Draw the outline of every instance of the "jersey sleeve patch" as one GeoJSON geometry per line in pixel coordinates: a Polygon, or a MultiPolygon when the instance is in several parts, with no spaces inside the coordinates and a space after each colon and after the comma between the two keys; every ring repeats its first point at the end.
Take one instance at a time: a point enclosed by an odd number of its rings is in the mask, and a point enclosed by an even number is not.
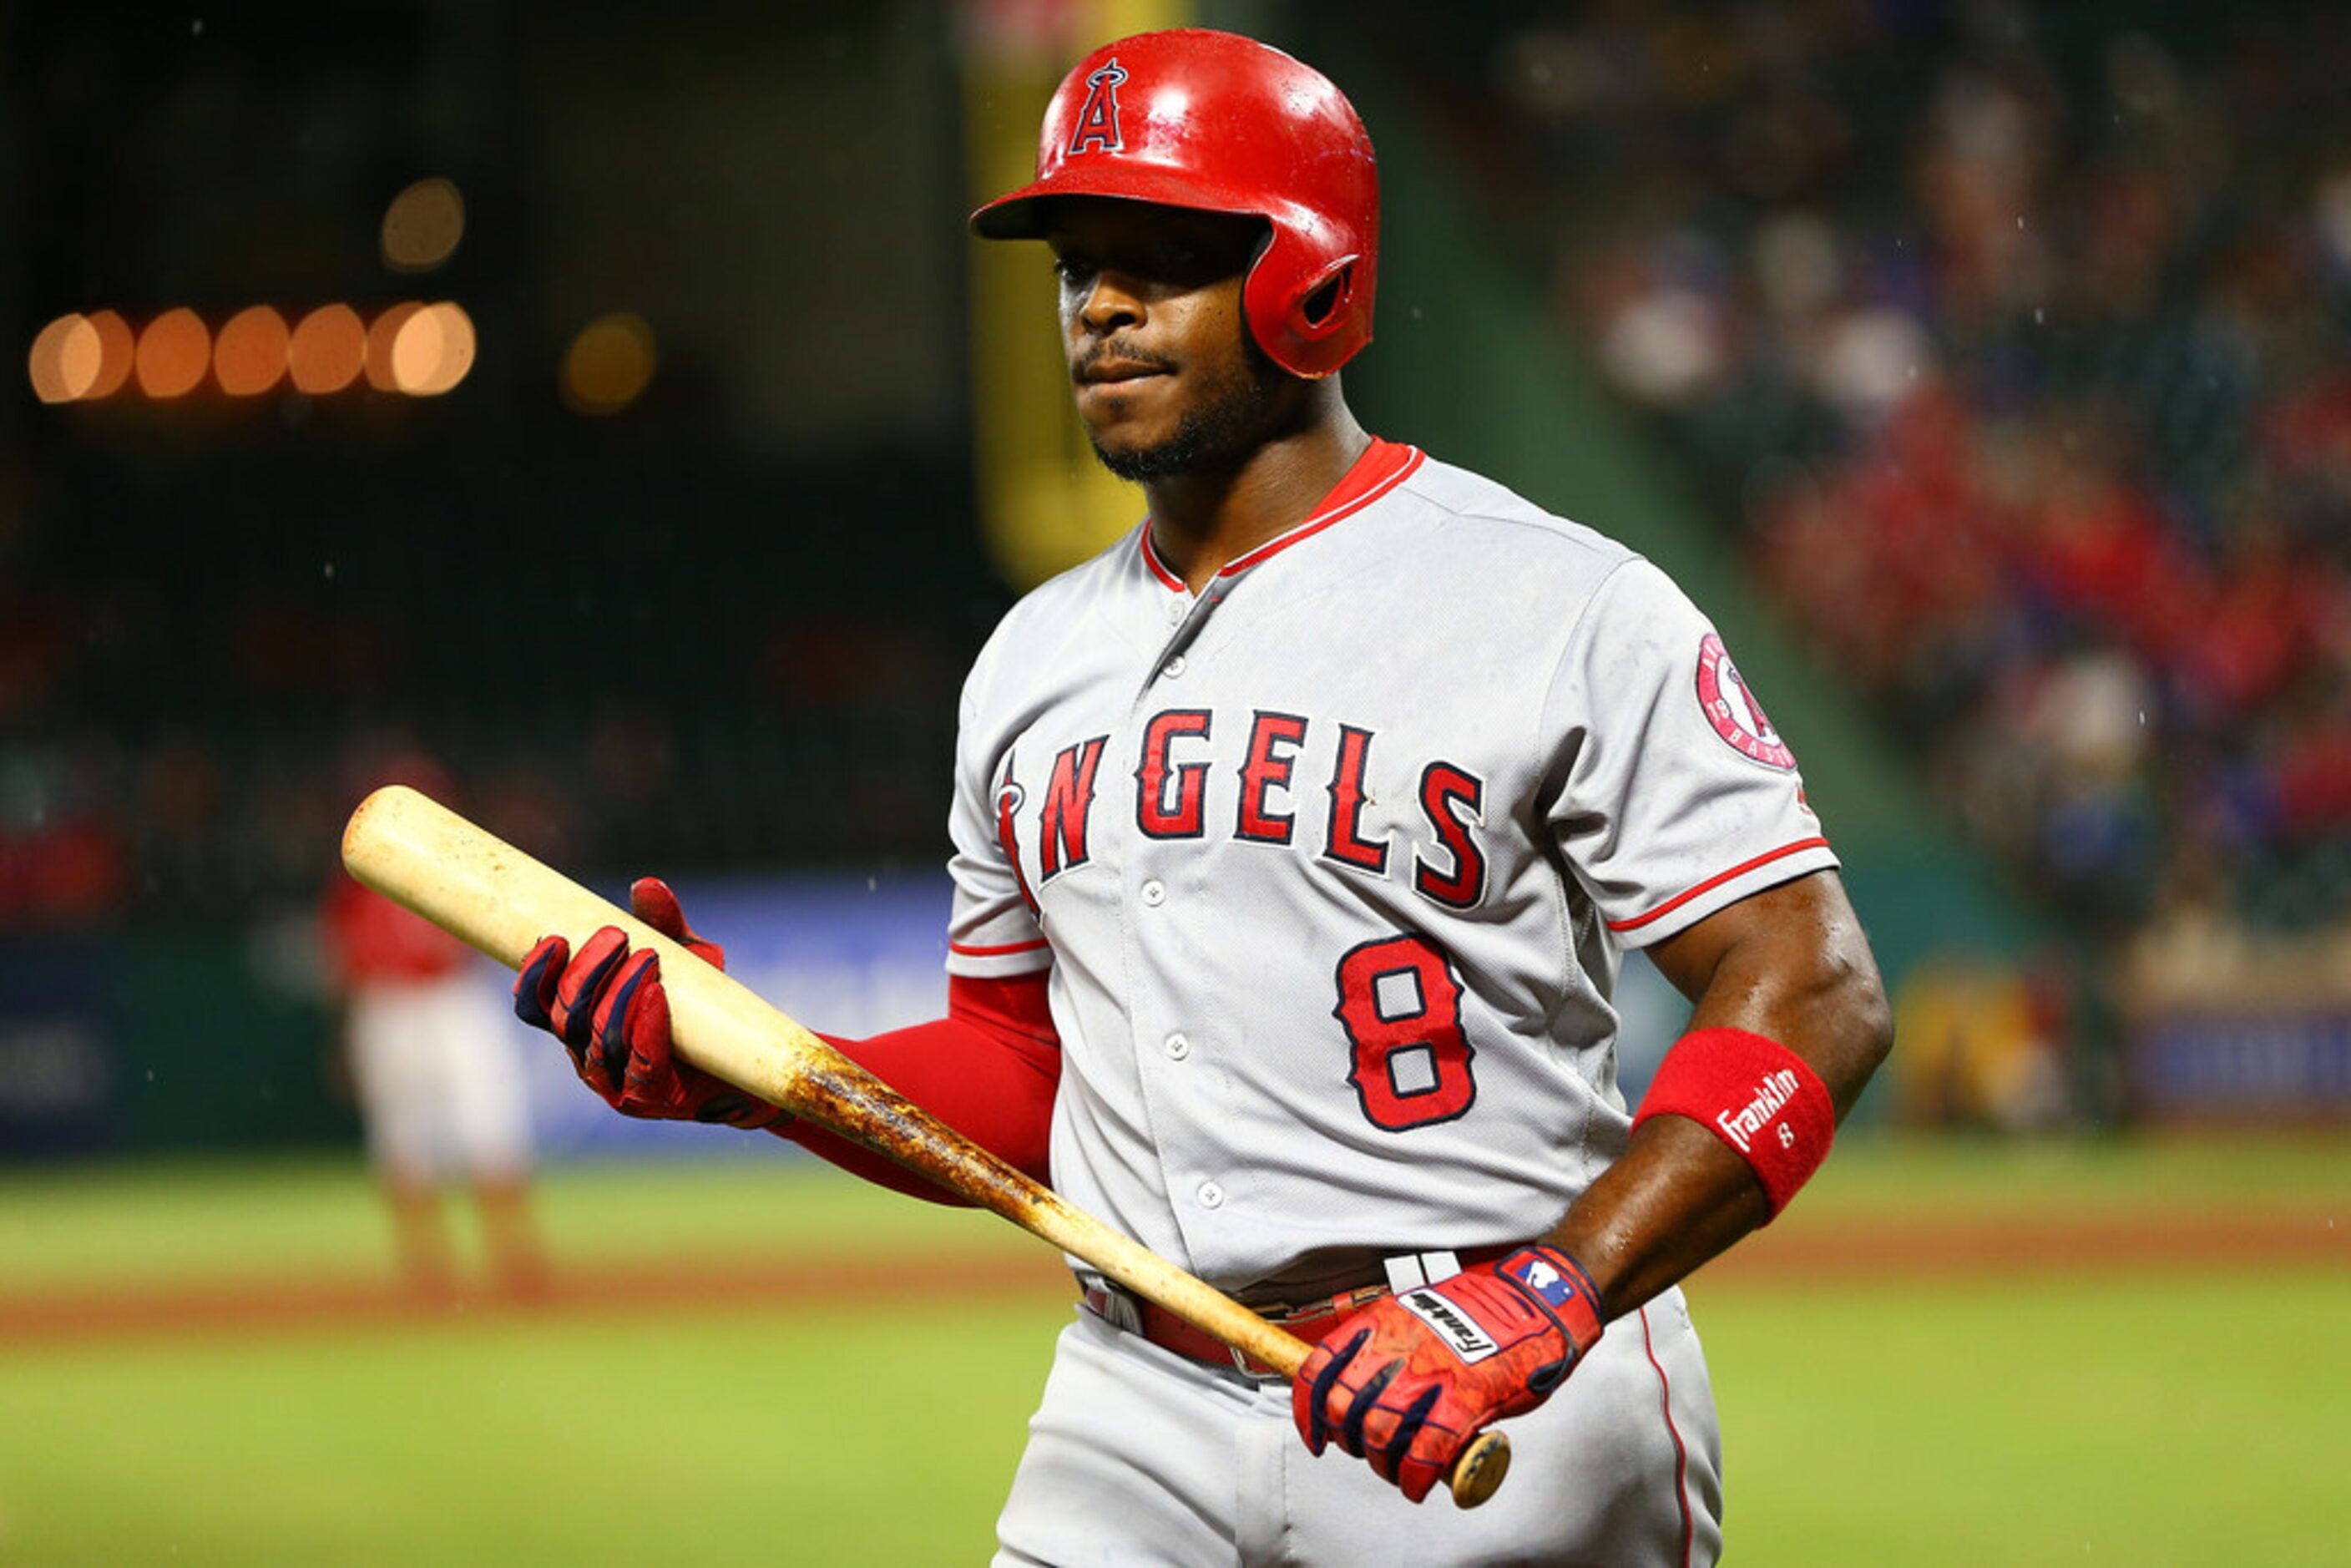
{"type": "Polygon", "coordinates": [[[1612,934],[1627,948],[1657,941],[1757,891],[1838,863],[1806,801],[1795,758],[1731,664],[1719,636],[1697,606],[1656,566],[1635,557],[1600,585],[1563,648],[1543,715],[1543,733],[1563,737],[1561,783],[1548,811],[1562,850],[1612,934]]]}
{"type": "Polygon", "coordinates": [[[1793,771],[1797,761],[1736,669],[1720,637],[1709,629],[1700,641],[1695,686],[1697,698],[1708,722],[1723,741],[1753,761],[1782,770],[1793,771]]]}

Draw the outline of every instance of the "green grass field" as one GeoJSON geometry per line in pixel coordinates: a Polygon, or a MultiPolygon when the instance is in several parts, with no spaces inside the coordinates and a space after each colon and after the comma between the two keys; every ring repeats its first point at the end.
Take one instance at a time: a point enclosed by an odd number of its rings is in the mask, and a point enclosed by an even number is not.
{"type": "MultiPolygon", "coordinates": [[[[567,1270],[880,1256],[905,1271],[908,1297],[849,1304],[818,1298],[644,1310],[475,1311],[377,1322],[328,1321],[265,1330],[23,1336],[0,1344],[0,1562],[13,1564],[562,1563],[960,1563],[987,1559],[994,1514],[1068,1300],[1041,1246],[988,1218],[910,1203],[816,1170],[749,1163],[558,1173],[542,1191],[550,1243],[567,1270]],[[973,1298],[917,1295],[926,1262],[1038,1260],[1034,1281],[973,1298]]],[[[2188,1256],[2093,1273],[1972,1278],[1742,1278],[1692,1285],[1726,1427],[1730,1561],[1746,1564],[2351,1562],[2351,1504],[2341,1500],[2351,1375],[2351,1265],[2318,1259],[2215,1274],[2188,1256]]],[[[354,1164],[305,1162],[0,1177],[0,1306],[100,1288],[131,1294],[242,1281],[388,1276],[384,1228],[354,1164]]],[[[2351,1213],[2351,1141],[2117,1147],[1878,1146],[1856,1139],[1784,1223],[1823,1228],[2060,1212],[2128,1219],[2217,1208],[2351,1213]]]]}

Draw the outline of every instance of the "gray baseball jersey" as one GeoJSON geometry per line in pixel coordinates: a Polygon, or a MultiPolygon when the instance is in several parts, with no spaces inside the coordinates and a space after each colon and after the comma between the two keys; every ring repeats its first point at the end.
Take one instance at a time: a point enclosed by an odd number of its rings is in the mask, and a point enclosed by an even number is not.
{"type": "Polygon", "coordinates": [[[981,977],[1052,967],[1050,994],[1065,1055],[1050,1149],[1059,1191],[1225,1290],[1340,1272],[1374,1255],[1502,1244],[1545,1234],[1626,1144],[1630,1118],[1614,1084],[1613,988],[1622,950],[1661,939],[1761,888],[1835,863],[1784,747],[1701,614],[1659,570],[1621,545],[1411,448],[1378,442],[1312,517],[1227,566],[1196,597],[1153,554],[1147,525],[1018,603],[978,656],[964,693],[955,797],[951,970],[981,977]]]}

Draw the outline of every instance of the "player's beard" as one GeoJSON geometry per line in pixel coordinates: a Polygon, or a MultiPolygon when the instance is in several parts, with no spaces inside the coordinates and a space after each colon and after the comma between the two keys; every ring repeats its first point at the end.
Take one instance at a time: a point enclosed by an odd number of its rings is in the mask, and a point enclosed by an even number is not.
{"type": "Polygon", "coordinates": [[[1276,433],[1277,392],[1286,374],[1244,333],[1241,371],[1201,405],[1184,413],[1171,435],[1151,446],[1109,450],[1090,429],[1088,435],[1097,459],[1118,479],[1139,483],[1234,467],[1276,433]]]}

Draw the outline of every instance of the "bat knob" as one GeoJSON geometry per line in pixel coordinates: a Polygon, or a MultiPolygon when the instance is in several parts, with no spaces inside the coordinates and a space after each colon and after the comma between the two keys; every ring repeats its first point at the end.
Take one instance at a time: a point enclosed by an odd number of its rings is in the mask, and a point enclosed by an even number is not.
{"type": "Polygon", "coordinates": [[[1476,1508],[1486,1501],[1500,1485],[1509,1469],[1511,1457],[1509,1437],[1500,1432],[1489,1431],[1478,1436],[1458,1459],[1447,1480],[1456,1505],[1463,1509],[1476,1508]]]}

